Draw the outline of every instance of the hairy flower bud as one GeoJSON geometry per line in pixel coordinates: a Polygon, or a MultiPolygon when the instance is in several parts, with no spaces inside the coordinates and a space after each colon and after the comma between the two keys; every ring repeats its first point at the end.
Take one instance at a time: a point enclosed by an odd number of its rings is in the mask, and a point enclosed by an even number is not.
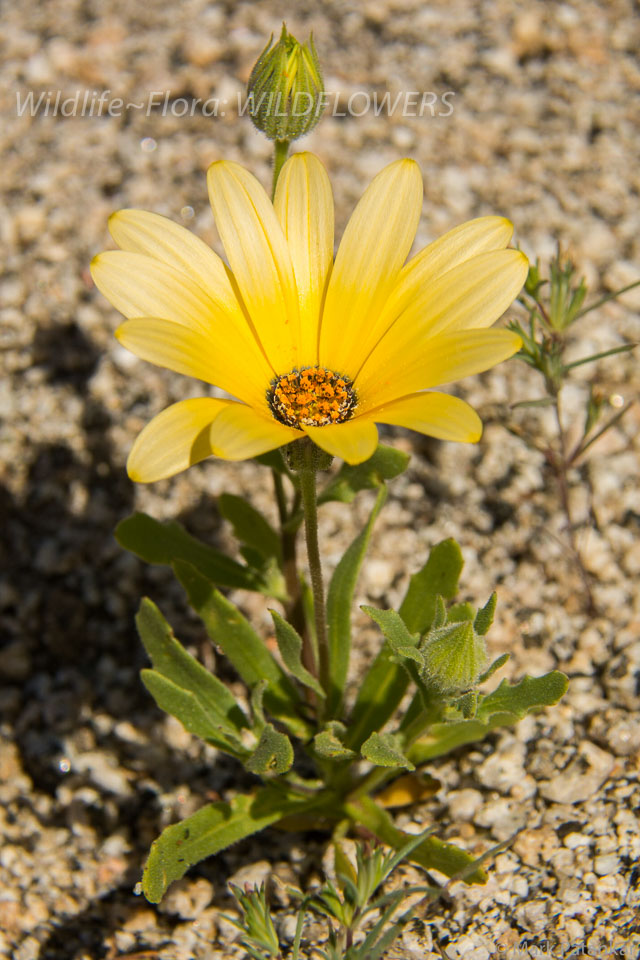
{"type": "Polygon", "coordinates": [[[324,109],[324,88],[322,76],[312,37],[302,45],[289,33],[284,23],[278,42],[273,46],[273,36],[254,65],[248,84],[249,110],[253,124],[270,139],[278,141],[291,141],[305,135],[317,124],[324,109]]]}

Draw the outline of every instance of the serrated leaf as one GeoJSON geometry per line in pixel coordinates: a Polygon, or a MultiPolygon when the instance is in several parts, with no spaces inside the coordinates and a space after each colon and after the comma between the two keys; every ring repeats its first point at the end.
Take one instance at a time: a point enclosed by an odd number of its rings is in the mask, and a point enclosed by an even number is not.
{"type": "Polygon", "coordinates": [[[186,730],[214,746],[238,758],[246,757],[250,751],[227,728],[215,723],[203,705],[192,692],[184,689],[154,670],[144,668],[141,672],[142,681],[160,709],[177,718],[186,730]]]}
{"type": "Polygon", "coordinates": [[[320,503],[336,500],[347,503],[352,502],[358,491],[365,489],[373,489],[401,474],[408,465],[410,457],[406,454],[386,445],[378,445],[376,452],[366,461],[353,467],[345,463],[324,490],[319,494],[318,501],[320,503]]]}
{"type": "Polygon", "coordinates": [[[317,679],[303,666],[301,659],[303,641],[293,626],[282,618],[276,611],[270,610],[274,623],[277,643],[284,663],[291,674],[300,682],[311,689],[319,696],[325,698],[325,693],[317,679]]]}
{"type": "Polygon", "coordinates": [[[265,560],[274,556],[281,563],[281,544],[279,535],[261,513],[242,497],[226,493],[219,496],[217,502],[218,510],[223,517],[231,523],[235,537],[244,545],[256,551],[259,556],[265,560]]]}
{"type": "Polygon", "coordinates": [[[411,634],[399,614],[393,610],[382,610],[364,605],[361,608],[378,624],[393,651],[397,655],[411,660],[422,666],[423,659],[417,647],[418,637],[411,634]]]}
{"type": "MultiPolygon", "coordinates": [[[[358,748],[371,731],[381,729],[392,716],[402,700],[409,684],[409,676],[402,666],[392,662],[393,651],[387,642],[378,654],[360,686],[349,724],[349,745],[358,748]]],[[[431,627],[437,607],[437,598],[444,596],[451,599],[457,591],[459,578],[463,563],[460,547],[454,540],[448,539],[434,546],[423,568],[411,577],[407,593],[399,611],[401,617],[410,633],[423,633],[431,627]]]]}
{"type": "Polygon", "coordinates": [[[558,670],[539,678],[525,677],[521,682],[512,686],[505,679],[495,691],[479,699],[475,718],[431,724],[427,737],[422,737],[407,750],[408,757],[417,765],[446,754],[461,746],[484,739],[495,728],[514,725],[529,711],[556,704],[567,689],[569,679],[558,670]]]}
{"type": "Polygon", "coordinates": [[[319,756],[331,759],[339,760],[354,759],[357,755],[355,752],[344,745],[344,738],[346,733],[346,729],[345,725],[337,721],[331,721],[326,724],[326,728],[315,736],[313,741],[315,749],[319,756]]]}
{"type": "Polygon", "coordinates": [[[387,491],[385,486],[381,486],[369,519],[363,530],[352,542],[339,562],[332,576],[327,597],[327,618],[331,688],[327,693],[326,712],[329,717],[335,716],[340,711],[349,663],[351,642],[351,617],[353,598],[357,580],[376,518],[386,499],[387,491]]]}
{"type": "MultiPolygon", "coordinates": [[[[449,877],[453,877],[474,865],[474,857],[453,844],[442,841],[430,835],[408,854],[408,859],[428,869],[436,869],[449,877]]],[[[387,812],[383,810],[370,797],[364,797],[357,802],[345,804],[346,812],[354,822],[362,825],[383,842],[396,850],[400,850],[404,845],[415,838],[398,829],[387,812]]],[[[486,883],[486,875],[481,868],[477,868],[465,878],[465,883],[486,883]]]]}
{"type": "Polygon", "coordinates": [[[263,641],[236,607],[218,591],[188,563],[178,562],[174,566],[177,577],[186,591],[191,605],[201,618],[212,641],[220,647],[250,690],[264,678],[270,684],[264,695],[264,702],[271,715],[283,722],[291,732],[303,739],[309,739],[312,733],[309,726],[298,714],[300,699],[298,692],[269,651],[263,641]]]}
{"type": "Polygon", "coordinates": [[[290,740],[286,735],[276,730],[271,723],[267,723],[262,732],[257,746],[252,754],[244,763],[245,768],[250,772],[260,776],[277,776],[286,773],[293,765],[294,753],[290,740]]]}
{"type": "MultiPolygon", "coordinates": [[[[143,598],[136,619],[136,623],[142,642],[154,668],[150,673],[156,673],[165,678],[177,687],[193,695],[203,715],[212,728],[225,731],[233,736],[239,735],[242,729],[251,727],[249,721],[226,686],[185,650],[173,634],[170,626],[156,605],[147,598],[143,598]]],[[[154,680],[150,680],[157,692],[163,694],[163,703],[158,705],[165,709],[166,695],[170,691],[154,680]]],[[[193,707],[190,715],[195,716],[193,707]]],[[[184,700],[185,709],[188,703],[184,700]]]]}
{"type": "Polygon", "coordinates": [[[526,675],[518,684],[510,685],[507,680],[503,680],[497,689],[483,697],[479,702],[477,715],[479,719],[500,712],[510,713],[520,718],[533,709],[554,705],[559,701],[566,691],[568,686],[568,677],[560,671],[553,671],[543,676],[535,678],[526,675]]]}
{"type": "Polygon", "coordinates": [[[399,746],[396,738],[392,734],[373,732],[361,747],[361,756],[378,766],[389,767],[403,767],[409,770],[414,770],[415,766],[403,753],[399,746]]]}
{"type": "Polygon", "coordinates": [[[264,591],[265,587],[261,579],[255,572],[230,558],[221,552],[191,536],[180,524],[174,521],[162,523],[143,513],[135,513],[116,525],[115,538],[121,546],[151,564],[172,565],[177,559],[189,562],[204,576],[219,586],[247,589],[253,591],[264,591]]]}
{"type": "Polygon", "coordinates": [[[318,799],[285,792],[274,785],[264,787],[249,795],[238,795],[230,801],[209,804],[179,823],[167,827],[152,845],[142,880],[143,892],[151,903],[158,903],[172,882],[182,877],[191,866],[206,858],[286,817],[306,812],[318,804],[318,799]]]}

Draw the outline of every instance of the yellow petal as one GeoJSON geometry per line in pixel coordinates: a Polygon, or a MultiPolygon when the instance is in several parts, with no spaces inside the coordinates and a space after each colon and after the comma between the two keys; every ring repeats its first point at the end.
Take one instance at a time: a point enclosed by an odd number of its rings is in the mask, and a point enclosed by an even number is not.
{"type": "Polygon", "coordinates": [[[157,365],[220,387],[242,400],[249,402],[266,404],[265,395],[270,383],[269,374],[251,367],[246,356],[228,350],[224,342],[224,330],[214,337],[211,333],[205,334],[168,320],[157,318],[136,318],[125,322],[116,330],[116,336],[122,345],[140,358],[157,365]]]}
{"type": "Polygon", "coordinates": [[[217,226],[229,263],[258,337],[275,373],[283,373],[296,367],[300,335],[298,299],[292,263],[285,237],[272,205],[259,182],[238,164],[228,161],[218,161],[210,166],[208,172],[209,195],[217,226]]]}
{"type": "Polygon", "coordinates": [[[341,424],[334,424],[318,427],[304,427],[305,432],[317,446],[334,456],[339,457],[350,464],[360,463],[368,459],[375,451],[378,441],[377,429],[372,418],[358,417],[341,424]]]}
{"type": "Polygon", "coordinates": [[[195,398],[178,402],[167,408],[149,422],[137,437],[127,460],[127,470],[130,478],[136,482],[149,483],[171,476],[212,455],[207,428],[232,401],[209,398],[195,398]]]}
{"type": "Polygon", "coordinates": [[[482,253],[504,249],[510,241],[513,231],[513,224],[505,218],[496,216],[486,216],[469,221],[453,229],[424,248],[405,265],[377,323],[372,327],[369,338],[372,346],[392,323],[416,298],[420,297],[431,283],[444,273],[482,253]]]}
{"type": "Polygon", "coordinates": [[[284,165],[279,176],[274,201],[274,207],[287,239],[294,270],[300,306],[300,350],[298,364],[313,365],[318,363],[318,335],[320,314],[333,259],[334,225],[333,199],[330,182],[324,166],[312,153],[294,154],[284,165]]]}
{"type": "Polygon", "coordinates": [[[370,415],[376,422],[401,426],[443,440],[474,443],[478,441],[482,433],[482,423],[478,415],[472,407],[460,398],[446,394],[434,392],[424,392],[402,397],[372,411],[370,415]]]}
{"type": "Polygon", "coordinates": [[[210,329],[216,318],[224,315],[200,286],[183,273],[152,257],[138,253],[121,251],[107,251],[96,256],[91,263],[91,272],[95,284],[117,310],[129,318],[145,316],[157,316],[205,332],[210,329]]]}
{"type": "Polygon", "coordinates": [[[348,223],[340,245],[328,286],[320,333],[320,364],[340,373],[353,377],[370,348],[368,330],[380,314],[412,245],[420,216],[423,190],[421,174],[416,162],[405,159],[390,164],[375,177],[358,204],[348,223]]]}
{"type": "Polygon", "coordinates": [[[506,329],[487,330],[466,330],[442,334],[434,338],[417,336],[404,352],[389,360],[385,355],[382,342],[365,365],[355,385],[359,400],[358,413],[370,413],[372,409],[409,394],[452,382],[488,369],[516,353],[521,345],[520,337],[506,329]]]}
{"type": "Polygon", "coordinates": [[[196,235],[168,218],[149,212],[133,209],[124,209],[113,214],[109,219],[109,229],[114,240],[123,250],[148,255],[182,272],[199,284],[206,293],[215,300],[218,305],[231,312],[239,311],[239,305],[225,266],[221,258],[196,235]]]}
{"type": "Polygon", "coordinates": [[[280,423],[268,415],[264,416],[251,407],[234,403],[220,413],[211,427],[209,437],[211,448],[216,456],[229,460],[242,460],[256,456],[284,445],[302,436],[301,432],[280,423]]]}
{"type": "Polygon", "coordinates": [[[496,321],[513,301],[522,287],[528,273],[528,260],[517,250],[502,250],[477,255],[435,279],[424,287],[378,342],[371,356],[373,363],[376,355],[384,356],[384,364],[391,364],[414,348],[417,338],[431,337],[458,329],[486,328],[496,321]]]}

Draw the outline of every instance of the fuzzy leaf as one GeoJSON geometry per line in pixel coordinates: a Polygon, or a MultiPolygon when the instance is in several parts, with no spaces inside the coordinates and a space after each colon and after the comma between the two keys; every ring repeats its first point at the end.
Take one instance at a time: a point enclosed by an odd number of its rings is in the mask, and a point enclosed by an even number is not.
{"type": "Polygon", "coordinates": [[[568,677],[560,671],[553,671],[543,676],[535,678],[526,675],[518,684],[510,685],[507,680],[503,680],[497,689],[482,698],[479,703],[477,717],[481,719],[500,712],[512,714],[519,719],[532,710],[557,703],[568,689],[568,677]]]}
{"type": "Polygon", "coordinates": [[[365,605],[361,608],[378,624],[394,653],[398,656],[412,660],[421,666],[424,661],[417,647],[418,638],[410,633],[400,615],[395,610],[382,610],[365,605]]]}
{"type": "Polygon", "coordinates": [[[248,502],[244,498],[230,494],[222,494],[217,501],[218,510],[222,516],[232,524],[235,537],[243,544],[253,549],[265,560],[273,556],[281,562],[281,545],[279,536],[263,515],[248,502]]]}
{"type": "Polygon", "coordinates": [[[362,746],[361,753],[363,757],[378,766],[389,767],[403,767],[413,771],[415,767],[400,750],[396,739],[392,734],[373,732],[362,746]]]}
{"type": "Polygon", "coordinates": [[[269,651],[263,641],[236,607],[216,590],[212,584],[198,573],[190,564],[179,562],[174,565],[177,577],[186,591],[191,605],[201,618],[212,641],[220,647],[247,686],[251,689],[262,680],[267,680],[269,685],[264,695],[264,705],[274,717],[282,721],[293,734],[307,740],[311,735],[311,730],[298,714],[297,709],[300,703],[299,693],[269,651]]]}
{"type": "Polygon", "coordinates": [[[421,738],[407,750],[408,756],[417,765],[446,754],[461,746],[484,739],[490,731],[499,727],[515,725],[527,712],[557,703],[567,689],[569,679],[558,670],[539,678],[526,677],[519,683],[511,686],[505,679],[495,691],[479,699],[475,717],[432,724],[427,736],[421,738]]]}
{"type": "Polygon", "coordinates": [[[145,896],[152,903],[158,903],[172,882],[182,877],[191,866],[206,858],[288,816],[303,813],[317,805],[317,799],[286,792],[270,784],[249,795],[238,795],[230,801],[209,804],[184,820],[166,828],[152,846],[144,872],[142,884],[145,896]]]}
{"type": "Polygon", "coordinates": [[[484,607],[477,611],[474,622],[474,631],[482,636],[486,635],[493,621],[497,600],[497,594],[494,592],[484,607]]]}
{"type": "Polygon", "coordinates": [[[146,672],[145,684],[155,698],[157,692],[162,698],[161,708],[166,709],[184,723],[185,727],[200,736],[196,729],[184,722],[183,716],[168,707],[167,696],[172,697],[172,690],[156,678],[165,677],[175,688],[173,699],[175,707],[188,712],[190,716],[189,724],[196,724],[196,713],[200,718],[199,722],[214,730],[222,731],[233,736],[239,735],[242,729],[251,727],[247,718],[226,686],[185,650],[174,636],[170,626],[156,605],[147,598],[143,598],[136,620],[136,624],[142,641],[155,670],[146,672]],[[182,706],[179,702],[179,690],[192,696],[195,702],[189,707],[189,698],[182,697],[182,706]]]}
{"type": "Polygon", "coordinates": [[[322,503],[335,500],[347,503],[351,503],[359,491],[365,489],[373,489],[401,474],[407,467],[410,459],[408,455],[386,445],[379,445],[371,458],[353,467],[345,463],[327,486],[319,495],[318,502],[322,503]]]}
{"type": "Polygon", "coordinates": [[[115,536],[119,544],[148,563],[162,565],[170,565],[177,560],[188,561],[204,576],[219,586],[247,589],[253,591],[265,591],[265,585],[260,577],[253,571],[230,558],[221,552],[191,536],[180,524],[174,521],[162,523],[143,513],[135,513],[117,524],[115,536]]]}
{"type": "MultiPolygon", "coordinates": [[[[473,865],[474,859],[471,855],[453,844],[442,841],[432,835],[425,839],[408,855],[408,859],[428,869],[436,869],[450,877],[456,876],[473,865]]],[[[388,813],[380,808],[372,798],[364,797],[357,802],[345,804],[346,812],[354,822],[363,826],[376,836],[379,840],[397,850],[414,838],[395,827],[394,823],[388,813]]],[[[466,883],[475,883],[484,884],[487,876],[479,866],[464,878],[466,883]]]]}
{"type": "Polygon", "coordinates": [[[311,689],[323,699],[325,694],[320,684],[316,679],[302,664],[301,657],[303,641],[293,626],[282,618],[276,611],[270,610],[274,623],[277,643],[284,663],[291,674],[303,684],[311,689]]]}
{"type": "Polygon", "coordinates": [[[249,752],[239,739],[223,725],[214,721],[206,708],[193,693],[179,686],[155,670],[143,669],[141,673],[142,681],[160,709],[177,718],[187,731],[229,754],[239,758],[246,757],[249,752]]]}
{"type": "Polygon", "coordinates": [[[346,733],[346,729],[345,725],[337,721],[331,721],[327,723],[326,728],[314,737],[314,747],[319,756],[330,759],[342,760],[355,758],[357,754],[345,746],[343,741],[346,733]]]}
{"type": "Polygon", "coordinates": [[[357,580],[376,518],[386,499],[387,489],[383,484],[380,489],[368,521],[361,533],[354,539],[339,562],[331,579],[327,600],[327,615],[330,673],[331,688],[328,692],[326,710],[329,717],[335,716],[340,710],[349,663],[351,640],[351,617],[353,598],[357,580]]]}
{"type": "Polygon", "coordinates": [[[276,730],[271,723],[267,723],[263,730],[256,748],[249,758],[245,762],[245,767],[248,771],[261,776],[277,776],[285,773],[292,767],[294,756],[293,749],[289,738],[284,734],[276,730]]]}
{"type": "MultiPolygon", "coordinates": [[[[349,724],[349,745],[357,749],[373,730],[380,730],[391,717],[401,702],[409,683],[409,676],[403,666],[392,661],[394,654],[388,641],[379,652],[360,686],[349,724]]],[[[411,577],[408,591],[398,613],[411,633],[423,633],[430,628],[436,612],[438,597],[452,598],[456,593],[463,561],[459,545],[451,538],[434,546],[424,567],[411,577]]]]}

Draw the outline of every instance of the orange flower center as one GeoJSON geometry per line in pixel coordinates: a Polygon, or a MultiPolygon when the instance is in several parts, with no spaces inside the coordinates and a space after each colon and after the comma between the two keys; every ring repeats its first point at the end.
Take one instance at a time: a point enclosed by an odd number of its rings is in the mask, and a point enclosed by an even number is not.
{"type": "Polygon", "coordinates": [[[351,417],[357,401],[356,395],[349,379],[322,367],[317,366],[303,368],[280,376],[273,380],[267,395],[269,405],[276,419],[285,425],[298,428],[302,426],[322,426],[347,420],[351,417]]]}

